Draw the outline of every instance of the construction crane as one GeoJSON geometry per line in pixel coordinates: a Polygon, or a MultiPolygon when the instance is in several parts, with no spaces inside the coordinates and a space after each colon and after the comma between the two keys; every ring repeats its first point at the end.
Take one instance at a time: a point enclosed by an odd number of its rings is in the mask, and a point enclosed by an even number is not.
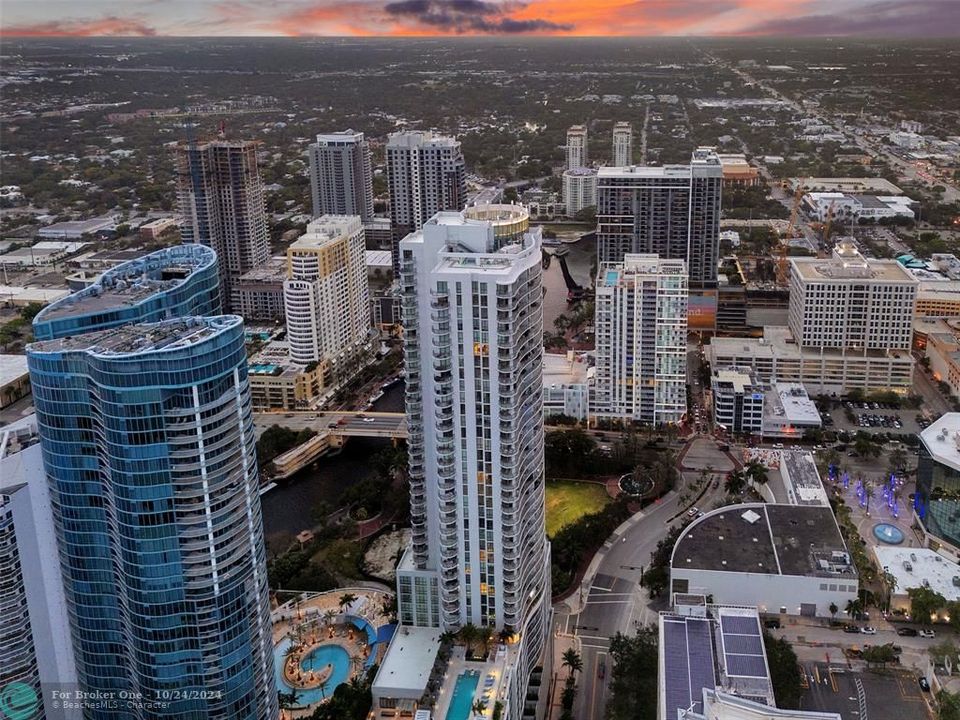
{"type": "Polygon", "coordinates": [[[785,233],[785,237],[778,235],[779,244],[778,251],[776,275],[778,284],[785,285],[788,280],[788,271],[787,256],[788,242],[793,236],[797,220],[800,202],[802,197],[805,185],[806,179],[800,179],[796,187],[788,226],[785,233]]]}

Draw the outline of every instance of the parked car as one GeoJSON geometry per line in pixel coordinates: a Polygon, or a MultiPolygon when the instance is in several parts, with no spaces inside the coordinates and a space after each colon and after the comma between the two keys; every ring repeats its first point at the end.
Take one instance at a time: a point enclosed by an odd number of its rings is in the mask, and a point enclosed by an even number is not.
{"type": "Polygon", "coordinates": [[[921,629],[918,633],[920,637],[931,639],[936,637],[935,631],[928,629],[921,629]]]}
{"type": "Polygon", "coordinates": [[[866,626],[860,628],[860,633],[867,635],[875,635],[877,631],[874,627],[866,626]]]}
{"type": "Polygon", "coordinates": [[[845,625],[842,630],[846,633],[859,633],[860,629],[854,625],[845,625]]]}
{"type": "Polygon", "coordinates": [[[696,507],[691,507],[687,512],[687,516],[691,518],[693,518],[697,516],[699,512],[698,508],[696,507]]]}
{"type": "Polygon", "coordinates": [[[930,687],[929,683],[925,677],[922,676],[918,678],[918,684],[921,690],[925,692],[930,692],[930,687]]]}
{"type": "Polygon", "coordinates": [[[897,635],[907,637],[915,637],[919,634],[916,629],[907,627],[902,627],[897,629],[897,635]]]}

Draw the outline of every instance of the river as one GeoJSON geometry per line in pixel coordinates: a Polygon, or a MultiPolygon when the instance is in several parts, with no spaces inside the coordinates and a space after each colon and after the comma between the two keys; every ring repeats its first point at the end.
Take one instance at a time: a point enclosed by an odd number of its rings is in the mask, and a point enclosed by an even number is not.
{"type": "MultiPolygon", "coordinates": [[[[303,470],[265,494],[262,498],[263,520],[267,539],[289,540],[290,536],[315,525],[314,512],[319,503],[327,502],[333,510],[342,491],[367,476],[369,458],[390,444],[391,440],[374,438],[351,438],[338,456],[322,458],[314,465],[303,470]]],[[[546,290],[544,298],[544,327],[552,331],[554,319],[568,309],[566,298],[567,290],[558,260],[554,259],[543,275],[543,284],[546,290]]],[[[590,286],[590,270],[595,254],[595,241],[582,240],[574,244],[565,244],[568,267],[573,278],[583,286],[590,286]]],[[[404,383],[399,383],[385,390],[384,397],[374,404],[373,411],[390,412],[402,412],[404,408],[404,383]]],[[[558,248],[547,248],[551,252],[558,248]]]]}

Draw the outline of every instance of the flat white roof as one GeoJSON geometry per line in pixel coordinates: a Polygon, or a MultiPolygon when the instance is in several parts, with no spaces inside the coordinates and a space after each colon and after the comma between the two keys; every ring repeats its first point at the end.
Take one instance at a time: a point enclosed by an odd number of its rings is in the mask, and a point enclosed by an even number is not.
{"type": "Polygon", "coordinates": [[[390,250],[366,250],[366,265],[369,267],[387,267],[392,266],[392,258],[390,250]]]}
{"type": "Polygon", "coordinates": [[[819,425],[822,420],[813,400],[810,399],[803,384],[797,383],[777,382],[767,396],[772,401],[765,404],[765,414],[773,419],[784,420],[795,425],[819,425]]]}
{"type": "Polygon", "coordinates": [[[935,460],[960,472],[960,412],[946,413],[920,433],[921,440],[930,454],[935,460]]]}
{"type": "Polygon", "coordinates": [[[927,582],[931,590],[942,595],[948,601],[960,601],[960,566],[946,559],[934,550],[922,548],[910,548],[887,546],[875,546],[874,552],[880,566],[896,578],[895,594],[906,594],[909,589],[921,587],[927,582]]]}
{"type": "Polygon", "coordinates": [[[425,690],[440,647],[441,629],[400,626],[395,633],[372,686],[373,695],[381,697],[406,697],[419,698],[425,690]]]}
{"type": "Polygon", "coordinates": [[[564,354],[550,353],[543,353],[543,387],[549,387],[553,385],[567,385],[584,383],[595,374],[594,368],[589,367],[585,354],[569,352],[564,354]]]}
{"type": "Polygon", "coordinates": [[[20,355],[2,354],[0,357],[0,387],[3,387],[18,380],[28,373],[27,364],[27,359],[25,355],[20,355]]]}

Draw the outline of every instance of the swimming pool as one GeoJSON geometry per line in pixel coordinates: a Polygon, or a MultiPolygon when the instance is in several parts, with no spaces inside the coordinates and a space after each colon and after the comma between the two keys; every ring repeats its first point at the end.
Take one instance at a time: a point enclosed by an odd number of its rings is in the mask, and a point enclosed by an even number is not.
{"type": "MultiPolygon", "coordinates": [[[[301,659],[303,669],[320,671],[328,665],[332,665],[332,673],[323,687],[306,690],[297,690],[296,706],[306,706],[319,702],[325,697],[329,697],[339,685],[347,681],[350,668],[350,656],[342,646],[332,644],[319,646],[301,659]]],[[[275,648],[275,680],[277,689],[289,693],[292,689],[283,677],[285,653],[292,641],[285,637],[275,648]]]]}
{"type": "Polygon", "coordinates": [[[458,676],[445,720],[469,720],[472,708],[474,694],[479,683],[480,675],[475,671],[468,671],[458,676]]]}

